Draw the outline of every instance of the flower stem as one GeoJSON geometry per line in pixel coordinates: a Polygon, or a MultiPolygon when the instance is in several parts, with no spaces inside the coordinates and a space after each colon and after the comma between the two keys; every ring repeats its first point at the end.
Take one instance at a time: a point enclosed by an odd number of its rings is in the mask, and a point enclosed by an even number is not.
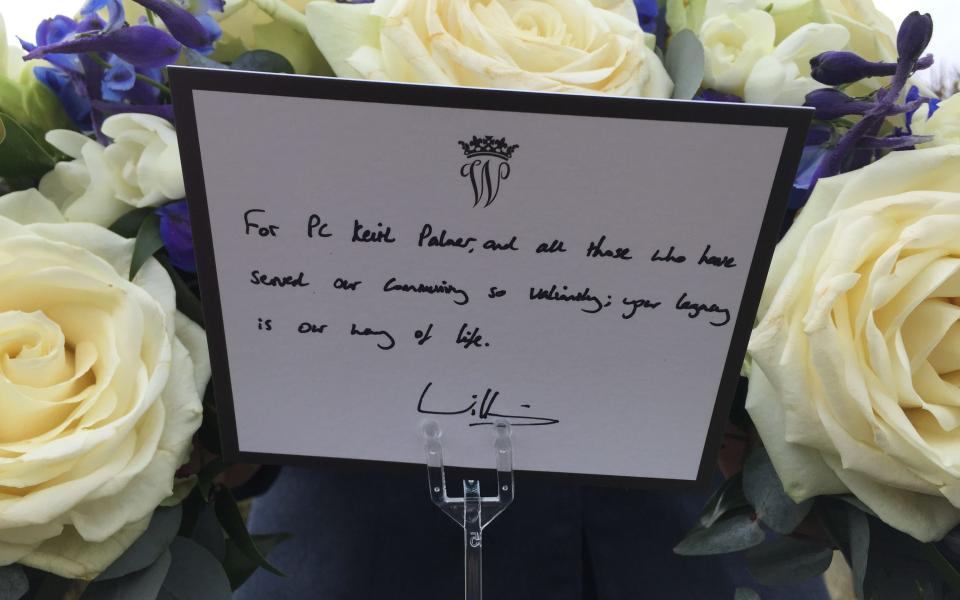
{"type": "Polygon", "coordinates": [[[155,16],[152,10],[148,9],[145,9],[147,19],[151,26],[152,26],[156,27],[155,16]]]}
{"type": "MultiPolygon", "coordinates": [[[[170,88],[162,83],[155,80],[140,73],[135,73],[135,78],[157,89],[168,96],[172,95],[170,88]]],[[[90,57],[102,67],[105,69],[110,69],[111,65],[98,54],[93,52],[87,54],[90,57]]]]}

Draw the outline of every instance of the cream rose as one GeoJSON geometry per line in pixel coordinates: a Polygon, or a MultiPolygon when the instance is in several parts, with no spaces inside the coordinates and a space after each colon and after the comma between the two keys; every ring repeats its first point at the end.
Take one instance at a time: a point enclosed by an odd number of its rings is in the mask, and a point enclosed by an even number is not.
{"type": "Polygon", "coordinates": [[[618,0],[597,0],[602,7],[587,0],[440,0],[430,3],[408,0],[378,0],[371,4],[343,4],[324,0],[307,5],[307,25],[314,40],[338,76],[408,82],[581,93],[600,93],[629,96],[670,97],[673,84],[652,48],[652,37],[641,32],[633,2],[618,0]]]}
{"type": "Polygon", "coordinates": [[[84,221],[106,226],[133,208],[153,206],[184,197],[185,192],[175,129],[168,121],[152,115],[136,113],[125,113],[109,117],[102,123],[101,131],[114,140],[107,147],[79,133],[67,130],[55,130],[47,133],[46,140],[74,160],[59,163],[40,180],[39,191],[59,205],[67,221],[84,221]]]}
{"type": "Polygon", "coordinates": [[[938,108],[931,117],[929,106],[925,104],[914,113],[912,128],[913,132],[918,135],[931,135],[935,138],[923,146],[933,146],[951,144],[960,144],[960,95],[955,95],[940,102],[938,108]]]}
{"type": "Polygon", "coordinates": [[[890,525],[924,541],[940,538],[960,521],[960,237],[960,144],[894,153],[860,170],[819,181],[810,200],[776,250],[749,348],[753,361],[747,407],[786,490],[797,502],[821,494],[852,493],[890,525]]]}
{"type": "Polygon", "coordinates": [[[4,291],[0,303],[0,565],[18,562],[67,577],[91,579],[109,565],[144,531],[155,508],[172,493],[175,471],[189,455],[192,436],[202,421],[201,395],[210,373],[203,330],[175,311],[174,287],[162,265],[149,258],[132,281],[127,279],[134,243],[94,224],[64,222],[56,206],[33,189],[0,197],[0,277],[4,291]]]}

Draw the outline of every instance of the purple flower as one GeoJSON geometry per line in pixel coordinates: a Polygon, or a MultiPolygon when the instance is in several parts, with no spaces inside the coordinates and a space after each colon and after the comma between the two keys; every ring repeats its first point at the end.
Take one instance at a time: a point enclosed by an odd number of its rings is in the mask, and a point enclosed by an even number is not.
{"type": "Polygon", "coordinates": [[[167,0],[133,0],[157,15],[163,22],[172,35],[185,46],[206,53],[212,51],[214,42],[220,37],[221,32],[219,26],[213,18],[206,14],[210,7],[218,7],[222,12],[223,2],[202,2],[200,8],[202,12],[197,15],[167,0]]]}
{"type": "Polygon", "coordinates": [[[896,63],[875,62],[869,61],[852,52],[844,51],[829,51],[816,56],[810,61],[811,67],[811,75],[816,81],[828,85],[841,85],[851,83],[868,77],[893,75],[898,67],[896,63]]]}
{"type": "Polygon", "coordinates": [[[817,109],[815,115],[817,119],[829,120],[849,115],[862,115],[874,107],[876,103],[856,100],[836,89],[830,88],[824,88],[810,92],[806,97],[804,105],[817,109]]]}
{"type": "MultiPolygon", "coordinates": [[[[30,52],[34,50],[39,46],[44,46],[59,43],[71,37],[77,30],[78,24],[68,17],[60,15],[55,17],[41,21],[36,30],[36,44],[32,44],[20,38],[20,44],[25,51],[30,52]]],[[[79,61],[76,56],[52,55],[47,59],[50,63],[68,71],[77,72],[81,70],[79,61]]]]}
{"type": "Polygon", "coordinates": [[[704,89],[693,100],[697,100],[715,102],[740,103],[744,102],[743,98],[731,93],[726,93],[711,89],[704,89]]]}
{"type": "Polygon", "coordinates": [[[80,14],[84,16],[94,15],[105,6],[108,11],[108,21],[106,25],[103,29],[106,31],[112,31],[121,27],[125,21],[125,14],[123,6],[120,0],[88,0],[80,10],[80,14]]]}
{"type": "Polygon", "coordinates": [[[178,200],[158,208],[156,212],[160,218],[160,234],[172,263],[176,268],[189,272],[196,272],[192,233],[190,225],[188,208],[186,200],[178,200]]]}
{"type": "Polygon", "coordinates": [[[136,72],[134,66],[116,56],[114,56],[109,60],[110,68],[105,71],[102,82],[102,98],[107,101],[116,102],[122,100],[127,92],[133,88],[136,82],[136,72]]]}
{"type": "Polygon", "coordinates": [[[90,116],[91,112],[91,103],[81,80],[77,75],[54,68],[37,66],[33,70],[35,77],[52,91],[59,100],[69,118],[76,125],[82,130],[89,130],[91,126],[90,116]]]}
{"type": "Polygon", "coordinates": [[[921,14],[917,11],[913,11],[902,21],[897,38],[897,47],[900,60],[917,61],[929,44],[932,36],[933,28],[932,17],[928,14],[921,14]]]}
{"type": "Polygon", "coordinates": [[[98,53],[113,53],[123,60],[134,65],[145,67],[161,67],[175,62],[180,52],[181,46],[175,39],[165,32],[149,26],[137,25],[123,28],[100,35],[77,36],[72,39],[36,48],[24,56],[26,60],[60,54],[69,54],[93,52],[98,53]]]}
{"type": "Polygon", "coordinates": [[[657,28],[657,20],[659,9],[657,0],[633,0],[637,11],[640,25],[643,31],[649,33],[655,33],[657,28]]]}

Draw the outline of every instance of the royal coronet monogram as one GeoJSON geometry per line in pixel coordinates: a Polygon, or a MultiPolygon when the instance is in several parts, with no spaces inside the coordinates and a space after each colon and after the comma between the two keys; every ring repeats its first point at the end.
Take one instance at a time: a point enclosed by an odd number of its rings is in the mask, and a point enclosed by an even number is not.
{"type": "Polygon", "coordinates": [[[458,142],[466,157],[471,160],[461,166],[460,175],[469,178],[471,183],[474,196],[474,207],[484,201],[483,207],[490,206],[498,195],[501,182],[509,177],[511,170],[509,161],[520,145],[514,144],[508,144],[505,138],[496,138],[488,134],[487,136],[473,136],[471,140],[466,142],[462,140],[458,142]]]}

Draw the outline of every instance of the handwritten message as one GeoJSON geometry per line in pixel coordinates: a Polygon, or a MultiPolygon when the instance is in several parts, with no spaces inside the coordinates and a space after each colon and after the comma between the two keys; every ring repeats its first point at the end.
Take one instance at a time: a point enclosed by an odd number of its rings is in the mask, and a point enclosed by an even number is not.
{"type": "Polygon", "coordinates": [[[605,118],[264,96],[198,91],[194,95],[213,262],[199,273],[216,279],[239,448],[248,452],[418,463],[424,459],[420,427],[426,420],[437,420],[444,433],[444,457],[451,465],[492,467],[490,425],[504,418],[516,428],[517,467],[524,470],[675,479],[695,479],[731,345],[785,135],[785,128],[605,118]]]}

